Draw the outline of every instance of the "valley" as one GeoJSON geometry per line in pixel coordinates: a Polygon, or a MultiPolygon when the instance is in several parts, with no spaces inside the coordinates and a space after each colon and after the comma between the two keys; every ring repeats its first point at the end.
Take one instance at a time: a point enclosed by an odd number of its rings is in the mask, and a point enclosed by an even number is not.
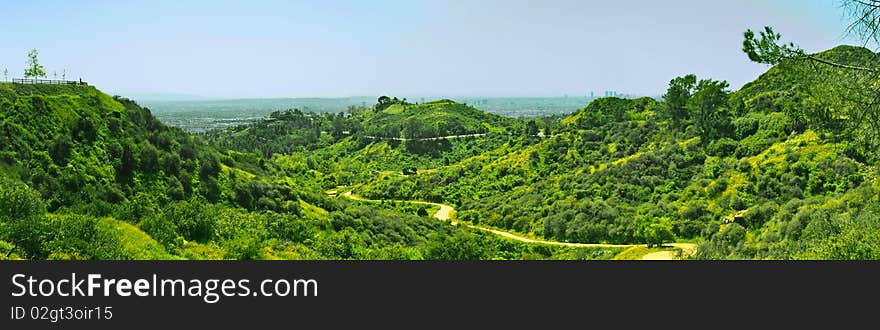
{"type": "MultiPolygon", "coordinates": [[[[382,96],[373,105],[348,107],[345,112],[313,112],[295,108],[272,111],[265,116],[199,132],[168,125],[134,100],[106,94],[90,85],[0,84],[0,207],[0,255],[8,259],[365,259],[441,260],[780,259],[870,259],[880,257],[880,188],[873,120],[850,121],[864,96],[833,97],[853,90],[847,75],[793,60],[781,62],[739,90],[731,91],[726,82],[687,75],[672,79],[662,98],[597,98],[571,113],[526,117],[504,116],[447,98],[413,103],[404,98],[382,96]]],[[[862,47],[842,46],[811,56],[839,63],[874,63],[874,53],[862,47]]]]}
{"type": "MultiPolygon", "coordinates": [[[[438,220],[443,221],[449,221],[453,225],[463,225],[469,228],[491,233],[510,240],[524,243],[562,246],[584,248],[633,248],[645,246],[641,244],[613,244],[591,243],[572,243],[551,241],[529,238],[510,232],[456,221],[453,216],[455,212],[454,207],[444,204],[419,201],[396,201],[399,202],[435,206],[439,208],[432,216],[438,220]]],[[[679,250],[677,251],[662,251],[650,253],[643,256],[642,260],[670,260],[690,257],[697,250],[697,245],[692,243],[672,243],[665,245],[679,250]]],[[[350,199],[378,203],[382,203],[384,200],[369,200],[353,194],[350,190],[341,195],[350,199]]]]}

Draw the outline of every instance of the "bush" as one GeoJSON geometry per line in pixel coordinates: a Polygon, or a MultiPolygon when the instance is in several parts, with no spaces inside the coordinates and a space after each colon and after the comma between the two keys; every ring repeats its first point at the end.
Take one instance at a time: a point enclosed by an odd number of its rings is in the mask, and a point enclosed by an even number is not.
{"type": "Polygon", "coordinates": [[[178,233],[178,226],[168,218],[160,214],[155,214],[143,218],[138,225],[138,227],[172,252],[177,248],[181,247],[183,243],[182,237],[178,233]]]}
{"type": "Polygon", "coordinates": [[[170,203],[164,210],[164,215],[168,221],[176,225],[178,229],[178,233],[185,239],[199,242],[207,242],[213,238],[217,219],[217,215],[213,207],[198,201],[179,201],[170,203]]]}
{"type": "Polygon", "coordinates": [[[732,139],[728,138],[723,138],[711,142],[707,148],[707,154],[720,157],[725,157],[733,155],[736,150],[738,143],[732,139]]]}
{"type": "Polygon", "coordinates": [[[42,248],[47,259],[61,259],[110,260],[127,259],[119,238],[109,227],[99,225],[101,220],[93,217],[78,215],[53,215],[48,217],[47,227],[51,228],[48,232],[42,248]]]}
{"type": "Polygon", "coordinates": [[[39,258],[43,256],[41,245],[45,238],[44,236],[47,229],[44,222],[46,211],[46,206],[37,192],[21,182],[8,180],[0,180],[0,239],[11,243],[22,251],[21,255],[31,258],[39,258]]]}

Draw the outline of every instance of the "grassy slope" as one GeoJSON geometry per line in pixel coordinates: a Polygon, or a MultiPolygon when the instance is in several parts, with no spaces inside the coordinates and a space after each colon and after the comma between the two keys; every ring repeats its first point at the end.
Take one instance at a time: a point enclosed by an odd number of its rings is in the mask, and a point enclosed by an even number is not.
{"type": "MultiPolygon", "coordinates": [[[[489,152],[431,172],[410,177],[381,177],[362,188],[361,194],[372,197],[413,198],[440,201],[460,205],[463,216],[495,226],[546,236],[546,221],[587,199],[601,199],[624,216],[646,220],[659,217],[671,218],[678,237],[710,239],[723,234],[733,224],[746,229],[741,245],[750,247],[729,253],[743,257],[786,257],[786,252],[778,252],[798,240],[797,231],[810,224],[793,222],[792,217],[807,213],[815,202],[830,208],[847,199],[858,205],[870,203],[863,190],[877,189],[877,167],[847,152],[846,145],[817,130],[810,129],[792,132],[791,108],[803,108],[819,102],[809,97],[820,97],[829,93],[814,93],[807,97],[790,93],[817,87],[834,90],[840,86],[818,84],[820,72],[811,72],[796,63],[785,63],[774,68],[730,97],[731,108],[739,112],[733,120],[737,130],[731,150],[705,153],[697,149],[709,149],[711,141],[670,133],[650,127],[649,122],[661,122],[647,99],[631,102],[616,100],[597,101],[562,121],[563,129],[552,137],[535,144],[507,150],[500,155],[489,152]],[[638,176],[652,176],[654,181],[638,183],[628,191],[612,192],[607,189],[613,181],[627,182],[638,176]],[[641,141],[631,136],[609,140],[609,134],[623,130],[640,131],[650,138],[641,141]],[[679,163],[680,173],[665,172],[664,168],[673,159],[679,163]],[[788,202],[801,200],[807,205],[783,205],[788,202]],[[595,126],[610,123],[605,129],[595,126]]],[[[845,62],[867,60],[873,55],[865,49],[842,46],[818,56],[845,62]]]]}
{"type": "MultiPolygon", "coordinates": [[[[0,86],[0,136],[2,140],[0,170],[3,179],[25,184],[49,204],[49,213],[35,216],[51,236],[27,250],[31,258],[66,259],[217,259],[240,258],[285,259],[356,258],[524,258],[557,258],[574,251],[516,245],[497,238],[441,224],[434,220],[401,213],[414,213],[418,210],[382,210],[329,199],[323,193],[320,173],[308,169],[301,175],[286,175],[302,163],[292,155],[264,164],[258,155],[218,148],[156,121],[147,110],[125,99],[111,97],[90,86],[31,86],[4,84],[0,86]],[[182,182],[186,188],[174,191],[174,185],[182,182]],[[454,244],[441,244],[450,239],[454,244]]],[[[366,160],[378,152],[386,153],[400,165],[436,163],[443,160],[412,157],[382,142],[360,155],[366,160]]],[[[609,254],[598,251],[572,256],[579,258],[611,258],[609,254]]],[[[6,252],[14,247],[8,241],[0,240],[0,250],[6,252]]],[[[458,117],[452,111],[431,116],[458,117]]],[[[433,109],[449,105],[436,104],[427,107],[433,109]]],[[[22,254],[12,253],[10,258],[17,258],[22,254]]]]}

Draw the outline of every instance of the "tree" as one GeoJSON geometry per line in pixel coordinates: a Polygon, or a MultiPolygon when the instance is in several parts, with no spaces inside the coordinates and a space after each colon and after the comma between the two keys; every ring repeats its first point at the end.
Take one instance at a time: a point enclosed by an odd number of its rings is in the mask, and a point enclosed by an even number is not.
{"type": "MultiPolygon", "coordinates": [[[[827,58],[808,53],[792,42],[785,44],[780,43],[782,36],[767,25],[757,36],[753,30],[744,31],[743,51],[753,62],[774,65],[787,61],[807,61],[818,64],[814,69],[823,71],[818,75],[823,76],[824,81],[845,89],[849,94],[839,98],[850,104],[828,104],[828,100],[820,98],[823,107],[841,109],[846,113],[839,114],[841,118],[847,118],[846,127],[841,133],[842,137],[856,138],[867,147],[875,147],[880,144],[880,90],[880,86],[876,82],[880,76],[880,61],[875,54],[871,60],[845,64],[838,59],[827,58]]],[[[852,20],[846,32],[863,40],[865,46],[869,41],[880,42],[880,0],[840,0],[842,6],[852,20]]]]}
{"type": "Polygon", "coordinates": [[[689,118],[687,105],[696,87],[697,79],[693,73],[682,77],[677,77],[670,81],[667,93],[662,96],[666,105],[664,109],[665,117],[671,121],[672,127],[680,129],[684,126],[684,122],[689,118]]]}
{"type": "Polygon", "coordinates": [[[139,161],[138,166],[143,172],[152,174],[158,172],[160,168],[159,159],[159,152],[152,144],[148,143],[143,143],[139,150],[140,150],[139,161]]]}
{"type": "Polygon", "coordinates": [[[754,30],[748,29],[744,32],[743,51],[754,62],[771,65],[775,65],[787,59],[804,60],[808,60],[843,69],[847,69],[875,73],[880,72],[877,68],[848,65],[827,60],[808,53],[797,45],[792,42],[785,44],[780,44],[779,41],[782,37],[780,33],[775,32],[771,26],[765,26],[763,31],[759,32],[760,39],[756,37],[754,30]]]}
{"type": "Polygon", "coordinates": [[[675,238],[672,228],[671,222],[668,218],[664,217],[647,224],[643,229],[643,236],[649,247],[654,246],[660,247],[667,242],[673,242],[675,238]]]}
{"type": "Polygon", "coordinates": [[[39,63],[38,58],[38,51],[35,49],[28,52],[28,58],[29,58],[27,67],[24,73],[24,78],[33,78],[46,77],[46,73],[43,66],[39,63]]]}
{"type": "Polygon", "coordinates": [[[529,120],[527,123],[526,131],[526,135],[530,137],[533,136],[537,136],[539,131],[539,129],[535,120],[529,120]]]}
{"type": "Polygon", "coordinates": [[[729,85],[726,81],[716,81],[709,79],[699,80],[695,91],[692,96],[687,102],[689,111],[694,120],[695,125],[703,138],[710,139],[715,139],[723,137],[726,135],[730,121],[729,115],[726,108],[726,104],[730,93],[728,89],[729,85]]]}
{"type": "Polygon", "coordinates": [[[378,112],[382,111],[392,105],[396,104],[405,105],[409,105],[406,98],[400,99],[396,97],[392,98],[383,95],[378,98],[377,102],[378,102],[375,106],[376,111],[378,112]]]}
{"type": "Polygon", "coordinates": [[[4,68],[3,72],[4,76],[4,81],[7,81],[8,83],[9,79],[8,76],[9,72],[7,68],[4,68]]]}
{"type": "Polygon", "coordinates": [[[484,245],[483,241],[479,240],[479,236],[470,233],[463,230],[457,230],[453,233],[441,233],[430,235],[425,248],[425,254],[427,259],[432,260],[478,260],[483,259],[490,254],[490,247],[484,245]]]}
{"type": "Polygon", "coordinates": [[[420,120],[414,117],[409,117],[406,121],[404,125],[403,134],[405,138],[410,139],[414,139],[431,137],[432,133],[430,127],[420,120]]]}
{"type": "Polygon", "coordinates": [[[66,166],[71,154],[71,152],[74,146],[69,136],[65,135],[61,135],[53,141],[50,147],[49,152],[52,159],[55,163],[61,166],[66,166]]]}
{"type": "Polygon", "coordinates": [[[773,65],[780,63],[783,59],[807,55],[798,46],[793,43],[785,44],[779,44],[778,42],[781,38],[781,34],[775,32],[772,27],[766,26],[763,31],[759,31],[760,39],[756,39],[755,32],[748,28],[744,33],[743,50],[750,60],[759,63],[773,65]]]}
{"type": "Polygon", "coordinates": [[[377,112],[385,109],[392,104],[391,98],[383,95],[378,98],[377,102],[378,102],[375,108],[377,112]]]}
{"type": "Polygon", "coordinates": [[[874,0],[843,0],[841,6],[854,21],[847,27],[847,33],[854,35],[865,41],[872,40],[876,42],[880,42],[878,38],[878,31],[880,31],[880,1],[874,0]]]}
{"type": "Polygon", "coordinates": [[[337,138],[342,138],[346,131],[350,132],[348,129],[348,120],[347,122],[344,115],[345,114],[341,113],[337,116],[332,116],[331,123],[332,128],[331,135],[337,138]]]}

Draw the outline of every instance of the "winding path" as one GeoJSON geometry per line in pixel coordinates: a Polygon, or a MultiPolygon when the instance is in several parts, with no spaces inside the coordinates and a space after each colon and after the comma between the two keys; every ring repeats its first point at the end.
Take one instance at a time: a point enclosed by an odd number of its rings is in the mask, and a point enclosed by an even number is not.
{"type": "Polygon", "coordinates": [[[383,140],[404,141],[402,142],[411,141],[426,141],[447,140],[459,138],[472,137],[478,137],[487,135],[487,133],[473,133],[471,134],[452,135],[435,137],[415,138],[387,137],[383,137],[367,135],[365,137],[370,139],[379,140],[383,140]]]}
{"type": "MultiPolygon", "coordinates": [[[[625,248],[639,246],[644,246],[644,244],[614,244],[592,243],[575,243],[551,241],[540,239],[535,239],[522,236],[518,234],[482,226],[464,223],[467,227],[495,234],[506,238],[525,243],[543,244],[550,245],[587,248],[625,248]]],[[[451,219],[456,209],[449,205],[437,203],[421,201],[393,200],[387,200],[390,201],[403,202],[434,206],[441,208],[433,216],[442,221],[450,221],[454,226],[459,223],[451,219]]],[[[645,255],[641,260],[672,260],[676,258],[676,253],[672,251],[660,251],[645,255]]],[[[672,243],[667,245],[680,249],[683,255],[689,256],[696,252],[697,245],[692,243],[672,243]]],[[[350,190],[342,195],[347,198],[360,201],[373,202],[383,202],[380,200],[370,200],[354,194],[350,190]]]]}

